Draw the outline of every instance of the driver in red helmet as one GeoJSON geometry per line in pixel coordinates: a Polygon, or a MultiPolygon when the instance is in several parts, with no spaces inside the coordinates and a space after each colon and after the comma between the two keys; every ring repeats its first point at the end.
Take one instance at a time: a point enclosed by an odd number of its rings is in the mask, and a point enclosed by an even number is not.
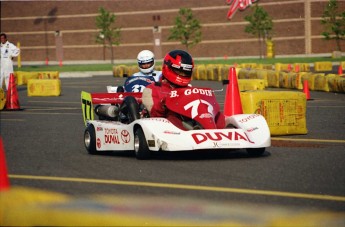
{"type": "MultiPolygon", "coordinates": [[[[162,76],[159,83],[149,85],[143,90],[142,99],[143,104],[147,109],[151,117],[165,117],[178,127],[182,129],[185,129],[182,123],[181,119],[174,115],[167,116],[167,112],[165,106],[165,100],[172,90],[183,87],[187,87],[190,83],[192,76],[194,65],[193,59],[190,54],[182,50],[173,50],[164,57],[162,69],[162,76]]],[[[217,128],[224,128],[225,124],[224,116],[222,113],[217,120],[217,128]]]]}

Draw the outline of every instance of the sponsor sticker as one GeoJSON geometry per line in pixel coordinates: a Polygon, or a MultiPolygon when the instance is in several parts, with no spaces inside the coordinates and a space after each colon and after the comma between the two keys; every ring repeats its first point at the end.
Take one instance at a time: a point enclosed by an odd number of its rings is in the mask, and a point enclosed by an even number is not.
{"type": "Polygon", "coordinates": [[[246,130],[248,132],[252,132],[258,129],[258,127],[254,127],[246,130]]]}
{"type": "Polygon", "coordinates": [[[113,128],[105,128],[104,130],[105,136],[104,134],[104,139],[105,143],[110,144],[120,144],[118,132],[118,130],[113,128]]]}
{"type": "Polygon", "coordinates": [[[101,142],[100,138],[97,138],[96,144],[99,149],[101,148],[101,142]]]}
{"type": "Polygon", "coordinates": [[[122,130],[121,133],[121,138],[124,143],[129,143],[130,141],[130,133],[126,130],[122,130]]]}
{"type": "Polygon", "coordinates": [[[241,123],[244,123],[256,118],[262,115],[257,114],[253,114],[249,116],[238,121],[241,123]]]}
{"type": "Polygon", "coordinates": [[[162,133],[168,134],[179,135],[180,133],[181,132],[176,132],[167,130],[162,133]]]}
{"type": "Polygon", "coordinates": [[[199,133],[195,133],[191,134],[192,137],[196,144],[200,144],[204,142],[210,141],[214,142],[215,141],[220,141],[224,142],[229,141],[239,141],[241,140],[246,141],[251,143],[255,143],[248,138],[246,134],[242,134],[239,132],[236,131],[232,132],[213,132],[199,133]]]}

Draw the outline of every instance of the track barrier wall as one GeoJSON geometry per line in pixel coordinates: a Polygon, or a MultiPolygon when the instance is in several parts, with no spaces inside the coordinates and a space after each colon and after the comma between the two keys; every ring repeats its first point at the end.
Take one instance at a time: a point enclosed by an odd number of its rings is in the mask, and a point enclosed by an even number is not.
{"type": "Polygon", "coordinates": [[[21,71],[17,71],[13,73],[15,74],[16,80],[17,85],[27,85],[27,92],[28,96],[59,96],[61,93],[61,82],[59,76],[59,71],[39,71],[29,72],[21,71]]]}
{"type": "Polygon", "coordinates": [[[30,79],[59,79],[59,71],[40,71],[30,72],[20,71],[16,71],[15,73],[14,71],[15,78],[16,76],[17,85],[26,85],[30,79]]]}
{"type": "Polygon", "coordinates": [[[331,71],[333,66],[332,62],[315,62],[314,65],[314,71],[318,72],[323,71],[331,71]]]}
{"type": "MultiPolygon", "coordinates": [[[[309,89],[312,90],[343,93],[345,89],[345,74],[340,75],[324,73],[332,70],[332,62],[314,62],[315,72],[310,72],[310,63],[299,63],[289,64],[277,63],[273,65],[252,63],[240,64],[236,66],[236,74],[239,80],[239,84],[243,84],[248,82],[241,82],[241,79],[260,79],[264,81],[264,87],[294,89],[299,90],[303,89],[303,81],[308,79],[309,89]]],[[[197,64],[192,76],[193,80],[202,80],[219,81],[226,80],[230,67],[234,67],[234,65],[222,64],[197,64]]],[[[135,72],[137,72],[137,66],[118,65],[113,67],[113,73],[114,77],[123,77],[124,74],[131,75],[135,72]]],[[[260,80],[260,84],[257,84],[255,90],[260,90],[262,85],[260,80]]],[[[340,62],[339,67],[345,68],[345,62],[340,62]]],[[[156,70],[161,70],[161,67],[156,67],[156,70]]],[[[248,90],[246,87],[244,90],[248,90]]]]}

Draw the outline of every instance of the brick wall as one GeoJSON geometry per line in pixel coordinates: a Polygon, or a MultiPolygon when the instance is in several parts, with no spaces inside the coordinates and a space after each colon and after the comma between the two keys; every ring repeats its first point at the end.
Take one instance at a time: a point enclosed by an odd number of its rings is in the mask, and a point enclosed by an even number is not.
{"type": "MultiPolygon", "coordinates": [[[[250,13],[251,9],[237,12],[230,21],[226,17],[229,7],[224,0],[135,0],[114,0],[111,1],[1,1],[1,32],[7,33],[9,40],[14,43],[20,42],[22,51],[22,61],[43,61],[47,58],[52,61],[57,61],[56,42],[55,31],[60,31],[63,43],[63,56],[65,61],[74,60],[103,60],[103,47],[95,43],[95,38],[98,34],[95,22],[99,7],[103,7],[107,10],[114,12],[117,18],[116,26],[121,28],[121,45],[114,47],[115,59],[134,59],[139,51],[143,49],[154,50],[153,27],[159,26],[161,33],[161,44],[162,56],[171,49],[184,48],[177,41],[168,41],[169,31],[174,24],[174,19],[178,14],[179,7],[192,8],[194,16],[202,23],[202,42],[188,51],[195,57],[222,57],[255,56],[259,55],[258,39],[244,32],[245,22],[244,17],[250,13]]],[[[323,11],[327,1],[321,0],[259,0],[258,4],[263,7],[273,19],[274,26],[275,55],[316,54],[331,53],[335,48],[335,41],[323,41],[321,34],[323,28],[320,22],[323,11]],[[305,4],[310,4],[310,15],[305,15],[306,9],[305,4]]],[[[345,8],[345,1],[338,1],[340,8],[345,8]]],[[[106,59],[110,59],[110,51],[106,50],[106,59]]],[[[341,47],[345,49],[344,41],[341,47]]]]}

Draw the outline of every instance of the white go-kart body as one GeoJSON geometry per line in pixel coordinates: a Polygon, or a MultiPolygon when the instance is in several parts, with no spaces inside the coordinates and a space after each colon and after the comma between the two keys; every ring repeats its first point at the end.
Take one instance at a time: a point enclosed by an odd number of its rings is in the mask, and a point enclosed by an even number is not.
{"type": "Polygon", "coordinates": [[[189,115],[190,119],[197,121],[199,126],[195,129],[183,130],[176,126],[168,118],[157,118],[153,117],[136,119],[129,123],[125,123],[115,120],[95,120],[93,116],[93,104],[101,104],[110,110],[113,108],[114,103],[120,103],[124,96],[134,96],[139,103],[141,98],[141,93],[112,93],[92,94],[86,93],[82,94],[84,119],[86,124],[86,129],[84,135],[85,146],[89,153],[96,154],[103,151],[134,151],[138,159],[145,159],[149,158],[152,152],[162,151],[166,152],[213,150],[214,151],[223,150],[246,149],[249,154],[257,156],[263,154],[266,148],[271,145],[270,131],[266,121],[262,115],[256,114],[239,114],[225,117],[226,127],[220,129],[212,126],[215,114],[220,109],[211,90],[204,89],[194,90],[197,88],[187,88],[182,91],[184,95],[179,96],[175,94],[171,101],[167,103],[167,107],[186,116],[189,115]],[[200,94],[193,94],[194,91],[200,94]],[[186,98],[189,93],[190,97],[186,98]]]}

